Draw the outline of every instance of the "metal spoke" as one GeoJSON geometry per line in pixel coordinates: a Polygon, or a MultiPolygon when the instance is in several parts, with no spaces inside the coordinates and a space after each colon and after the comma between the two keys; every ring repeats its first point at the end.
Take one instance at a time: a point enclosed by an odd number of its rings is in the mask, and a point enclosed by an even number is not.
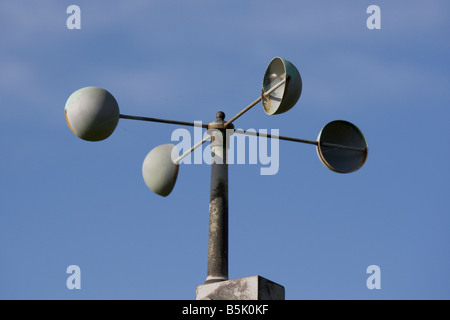
{"type": "Polygon", "coordinates": [[[207,136],[197,143],[184,153],[176,159],[175,159],[174,163],[177,164],[185,157],[208,140],[210,139],[210,137],[209,135],[207,136]]]}
{"type": "MultiPolygon", "coordinates": [[[[295,138],[283,136],[279,136],[270,134],[255,132],[236,129],[237,130],[234,130],[235,133],[242,134],[258,136],[283,140],[303,143],[308,144],[316,145],[316,147],[319,143],[318,141],[295,138]]],[[[357,151],[362,152],[367,152],[367,148],[360,148],[356,147],[330,143],[325,142],[321,142],[321,146],[334,148],[341,149],[357,151]]]]}
{"type": "Polygon", "coordinates": [[[241,116],[262,100],[262,97],[265,96],[265,97],[269,95],[274,91],[280,87],[281,85],[285,84],[288,78],[289,77],[286,77],[266,92],[263,92],[261,96],[255,100],[250,104],[225,123],[225,128],[235,120],[241,116]]]}
{"type": "Polygon", "coordinates": [[[119,117],[123,119],[137,120],[144,121],[155,122],[172,124],[189,126],[206,128],[209,126],[206,124],[189,122],[172,120],[154,118],[137,116],[126,115],[120,114],[119,117]]]}

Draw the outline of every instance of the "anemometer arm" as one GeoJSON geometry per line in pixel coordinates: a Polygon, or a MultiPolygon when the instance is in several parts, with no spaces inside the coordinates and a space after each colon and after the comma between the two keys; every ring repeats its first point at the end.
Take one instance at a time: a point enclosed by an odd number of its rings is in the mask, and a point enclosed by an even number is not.
{"type": "MultiPolygon", "coordinates": [[[[319,145],[318,141],[309,140],[297,138],[283,136],[279,136],[270,134],[256,132],[240,130],[241,129],[237,129],[233,131],[239,134],[243,134],[263,137],[283,140],[297,142],[314,145],[319,145]]],[[[334,148],[339,149],[350,150],[363,152],[367,152],[367,148],[361,148],[343,145],[339,144],[335,144],[326,142],[321,142],[320,145],[326,147],[334,148]]]]}
{"type": "Polygon", "coordinates": [[[194,123],[190,122],[171,120],[154,118],[137,116],[125,115],[121,114],[118,116],[122,119],[138,120],[143,121],[155,122],[171,124],[180,125],[190,126],[206,128],[209,126],[206,124],[194,123]]]}
{"type": "MultiPolygon", "coordinates": [[[[133,116],[120,114],[119,117],[123,119],[137,120],[144,121],[164,123],[170,124],[190,126],[206,128],[208,128],[208,124],[195,123],[189,122],[172,120],[153,118],[147,117],[133,116]]],[[[176,159],[174,160],[174,164],[178,165],[180,161],[188,155],[197,148],[211,138],[208,134],[207,136],[197,143],[184,153],[176,159]]]]}
{"type": "Polygon", "coordinates": [[[227,127],[235,120],[241,116],[250,109],[257,104],[264,98],[262,97],[266,97],[281,86],[286,83],[286,82],[289,78],[289,75],[286,75],[286,77],[266,92],[263,92],[261,96],[259,97],[246,107],[229,120],[225,123],[225,127],[227,127]]]}
{"type": "Polygon", "coordinates": [[[200,141],[198,142],[188,150],[176,159],[174,160],[174,164],[176,164],[178,165],[180,161],[192,152],[197,148],[207,141],[208,140],[209,140],[211,136],[209,135],[208,135],[200,141]]]}

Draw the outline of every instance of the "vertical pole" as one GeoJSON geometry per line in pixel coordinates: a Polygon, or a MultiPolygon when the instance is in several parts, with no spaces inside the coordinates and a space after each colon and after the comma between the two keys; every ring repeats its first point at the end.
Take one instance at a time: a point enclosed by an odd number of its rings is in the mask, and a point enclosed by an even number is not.
{"type": "Polygon", "coordinates": [[[226,132],[224,125],[225,114],[222,112],[217,112],[217,120],[209,124],[211,139],[212,158],[211,171],[211,183],[209,213],[209,231],[207,276],[205,284],[228,280],[228,176],[227,155],[226,132]]]}

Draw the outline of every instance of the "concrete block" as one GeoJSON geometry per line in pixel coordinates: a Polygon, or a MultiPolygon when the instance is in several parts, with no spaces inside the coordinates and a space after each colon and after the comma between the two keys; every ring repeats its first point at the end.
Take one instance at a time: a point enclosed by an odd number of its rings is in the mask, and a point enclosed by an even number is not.
{"type": "Polygon", "coordinates": [[[260,276],[252,276],[243,278],[236,279],[200,285],[196,287],[196,300],[285,300],[285,291],[284,287],[260,276]]]}

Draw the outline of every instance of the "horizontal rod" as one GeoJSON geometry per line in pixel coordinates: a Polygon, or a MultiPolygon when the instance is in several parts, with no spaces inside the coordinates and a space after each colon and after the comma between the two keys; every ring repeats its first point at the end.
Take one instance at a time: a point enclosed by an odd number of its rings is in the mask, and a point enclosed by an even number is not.
{"type": "Polygon", "coordinates": [[[226,122],[224,126],[226,127],[230,124],[235,120],[241,116],[262,100],[262,96],[264,95],[267,96],[269,95],[278,88],[285,83],[286,83],[287,78],[285,78],[282,80],[273,87],[266,92],[263,92],[261,96],[259,97],[246,107],[229,120],[226,122]]]}
{"type": "Polygon", "coordinates": [[[181,121],[162,119],[145,117],[135,116],[126,115],[120,114],[119,117],[123,119],[137,120],[144,121],[155,122],[172,124],[190,126],[206,128],[209,126],[206,124],[196,123],[181,121]]]}
{"type": "MultiPolygon", "coordinates": [[[[269,138],[271,138],[283,140],[304,143],[318,146],[319,142],[318,141],[308,140],[304,139],[280,136],[270,134],[248,131],[246,131],[237,129],[233,131],[239,134],[243,134],[259,136],[269,138]]],[[[325,142],[321,142],[320,145],[325,147],[329,147],[348,150],[358,151],[363,152],[367,152],[367,148],[361,148],[330,143],[325,142]]]]}
{"type": "Polygon", "coordinates": [[[283,140],[298,142],[309,144],[317,145],[319,143],[316,141],[308,140],[296,138],[280,136],[269,134],[256,132],[250,131],[246,131],[237,129],[233,131],[239,134],[243,134],[259,136],[269,138],[271,138],[283,140]]]}
{"type": "MultiPolygon", "coordinates": [[[[297,138],[288,137],[256,132],[240,130],[241,129],[235,129],[234,133],[250,135],[258,136],[263,137],[283,140],[304,143],[314,145],[320,145],[318,141],[309,140],[297,138]]],[[[322,142],[320,146],[349,150],[364,152],[367,152],[367,148],[361,148],[330,143],[322,142]]],[[[174,161],[175,164],[179,164],[180,161],[212,137],[208,135],[198,142],[188,150],[176,159],[174,161]]]]}

